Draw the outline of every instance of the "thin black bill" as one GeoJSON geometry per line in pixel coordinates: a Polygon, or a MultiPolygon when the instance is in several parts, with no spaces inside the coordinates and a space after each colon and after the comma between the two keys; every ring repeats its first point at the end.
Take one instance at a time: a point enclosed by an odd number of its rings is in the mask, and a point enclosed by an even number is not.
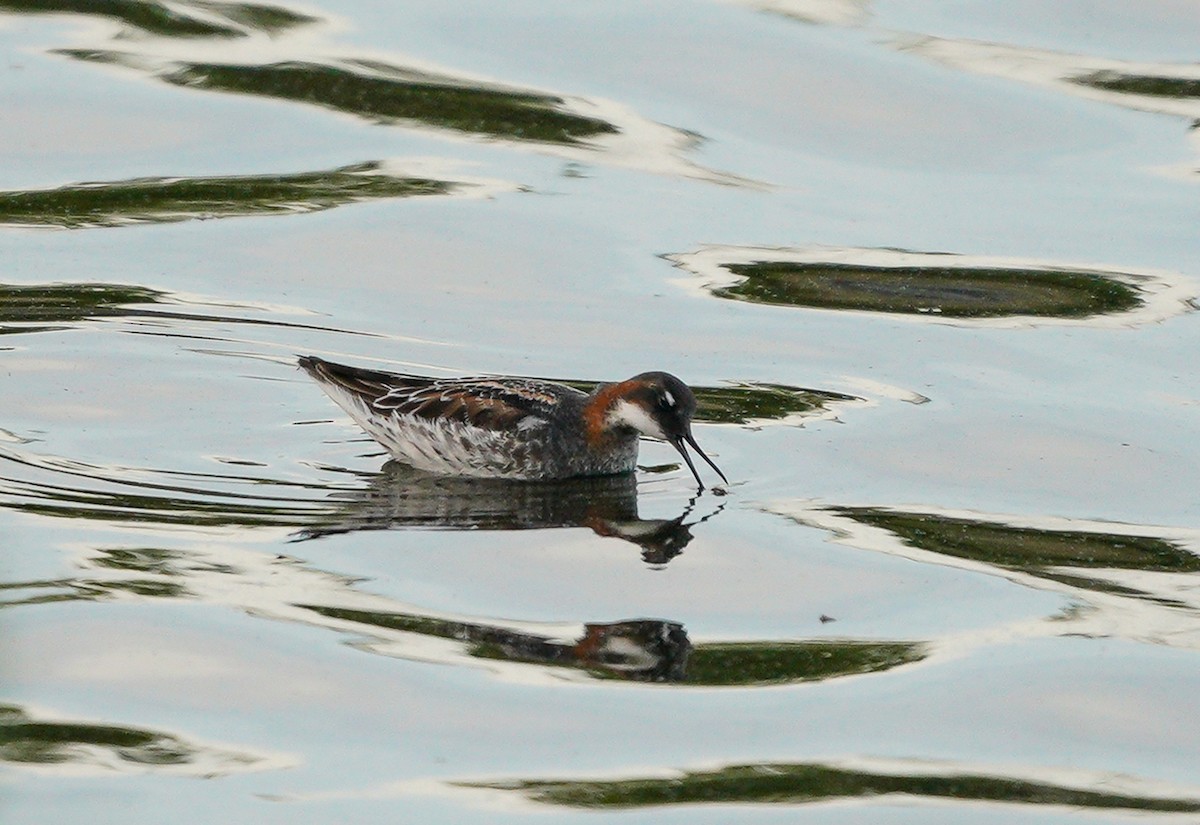
{"type": "Polygon", "coordinates": [[[701,449],[690,432],[686,432],[679,438],[671,442],[683,457],[688,467],[697,481],[700,490],[704,490],[704,485],[689,454],[684,446],[684,442],[691,446],[718,475],[728,485],[728,480],[717,466],[701,449]]]}

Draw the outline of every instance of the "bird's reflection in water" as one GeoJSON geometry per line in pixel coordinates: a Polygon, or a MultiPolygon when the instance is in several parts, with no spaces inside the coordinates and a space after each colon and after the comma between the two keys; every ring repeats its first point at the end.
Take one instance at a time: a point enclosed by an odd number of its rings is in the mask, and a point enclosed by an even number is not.
{"type": "Polygon", "coordinates": [[[662,566],[680,553],[692,539],[691,528],[719,513],[724,503],[704,517],[688,522],[699,496],[693,497],[679,516],[671,519],[641,519],[638,514],[637,480],[632,474],[581,478],[547,482],[516,481],[431,475],[397,462],[387,462],[366,488],[343,494],[325,523],[294,534],[294,540],[301,541],[347,532],[412,527],[469,530],[509,530],[588,527],[601,536],[624,539],[641,547],[643,560],[649,565],[662,566]]]}
{"type": "Polygon", "coordinates": [[[692,645],[683,626],[676,622],[653,620],[632,620],[607,624],[586,624],[584,636],[571,648],[574,658],[581,666],[638,681],[683,681],[686,675],[687,661],[692,645]]]}
{"type": "MultiPolygon", "coordinates": [[[[567,636],[495,623],[475,622],[433,615],[365,610],[325,605],[301,604],[296,606],[337,622],[367,635],[394,640],[409,634],[452,640],[460,645],[463,653],[474,658],[582,670],[598,678],[645,682],[682,682],[686,680],[688,663],[693,646],[682,624],[669,620],[642,618],[606,623],[585,623],[581,634],[567,636]]],[[[422,656],[427,658],[430,649],[422,647],[422,656]]],[[[363,643],[361,647],[373,649],[372,643],[363,643]]],[[[377,650],[387,651],[387,642],[377,650]]]]}
{"type": "Polygon", "coordinates": [[[464,625],[467,637],[464,641],[474,642],[473,655],[485,658],[579,668],[601,677],[648,682],[679,682],[685,679],[688,656],[693,648],[681,623],[652,619],[638,619],[607,623],[586,623],[584,634],[572,643],[500,628],[464,625]]]}

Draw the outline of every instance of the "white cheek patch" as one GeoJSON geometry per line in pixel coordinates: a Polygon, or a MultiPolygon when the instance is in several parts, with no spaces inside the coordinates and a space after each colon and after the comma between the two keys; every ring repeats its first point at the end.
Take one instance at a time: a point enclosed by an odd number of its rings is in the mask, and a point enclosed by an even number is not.
{"type": "Polygon", "coordinates": [[[640,406],[626,400],[620,400],[614,406],[609,415],[610,422],[631,427],[645,435],[662,440],[668,440],[666,435],[656,421],[640,406]]]}
{"type": "Polygon", "coordinates": [[[674,407],[676,403],[675,399],[672,393],[668,390],[664,390],[664,396],[666,401],[669,406],[674,407]]]}

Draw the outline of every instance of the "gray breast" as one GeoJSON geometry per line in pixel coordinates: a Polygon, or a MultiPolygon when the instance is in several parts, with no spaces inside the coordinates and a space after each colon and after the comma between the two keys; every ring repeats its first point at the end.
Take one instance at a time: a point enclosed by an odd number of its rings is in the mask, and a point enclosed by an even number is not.
{"type": "Polygon", "coordinates": [[[612,437],[599,448],[588,444],[581,428],[561,427],[552,422],[539,422],[520,431],[521,450],[527,463],[527,477],[559,478],[602,475],[629,472],[635,469],[638,452],[638,437],[636,433],[612,437]]]}

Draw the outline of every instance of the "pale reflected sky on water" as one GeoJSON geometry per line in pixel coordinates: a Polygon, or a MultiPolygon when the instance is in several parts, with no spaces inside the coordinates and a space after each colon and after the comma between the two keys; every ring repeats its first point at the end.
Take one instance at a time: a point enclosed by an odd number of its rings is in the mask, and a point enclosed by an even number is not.
{"type": "MultiPolygon", "coordinates": [[[[297,9],[321,20],[266,35],[220,5],[171,8],[245,30],[236,38],[156,36],[77,15],[0,14],[0,216],[31,191],[93,183],[111,211],[99,229],[0,228],[0,521],[4,641],[0,766],[12,821],[195,821],[468,820],[755,821],[932,821],[1113,822],[1195,803],[1197,576],[1197,250],[1194,4],[828,2],[618,4],[329,3],[297,9]],[[380,479],[381,455],[292,364],[299,353],[431,374],[491,372],[597,380],[668,368],[699,388],[732,387],[750,404],[753,381],[855,397],[782,420],[697,425],[697,438],[733,481],[726,495],[699,498],[668,445],[644,443],[635,493],[607,509],[512,508],[522,529],[480,529],[471,495],[446,495],[447,515],[401,525],[402,502],[425,489],[380,479]],[[1159,295],[1125,316],[942,321],[934,316],[758,304],[715,297],[721,265],[764,258],[878,264],[880,260],[1114,273],[1159,295]],[[183,63],[246,66],[287,61],[338,67],[353,85],[417,71],[488,93],[550,95],[552,112],[599,119],[612,129],[584,144],[523,140],[493,118],[450,130],[443,109],[388,124],[267,93],[232,94],[165,83],[183,63]],[[646,779],[747,765],[820,766],[860,789],[838,804],[764,801],[590,811],[463,784],[646,779]],[[270,204],[296,214],[262,214],[264,177],[316,175],[378,161],[373,173],[444,182],[447,192],[329,204],[290,189],[270,204]],[[871,796],[876,777],[975,776],[1099,794],[1070,803],[929,793],[871,796]],[[680,625],[693,669],[734,661],[746,671],[704,684],[638,681],[665,644],[633,629],[680,625]],[[1093,73],[1184,90],[1173,98],[1079,83],[1093,73]],[[856,665],[872,644],[909,657],[856,665]],[[220,204],[207,187],[224,179],[242,194],[220,204]],[[820,643],[822,664],[804,676],[801,653],[820,643]],[[86,303],[94,284],[111,285],[110,300],[86,303]],[[32,287],[59,290],[26,305],[32,287]]],[[[78,226],[67,198],[41,223],[78,226]]]]}

